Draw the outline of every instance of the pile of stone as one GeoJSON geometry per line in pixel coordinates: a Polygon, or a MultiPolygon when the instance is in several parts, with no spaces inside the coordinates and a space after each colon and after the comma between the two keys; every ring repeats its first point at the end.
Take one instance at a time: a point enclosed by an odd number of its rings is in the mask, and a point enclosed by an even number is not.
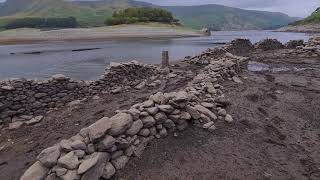
{"type": "Polygon", "coordinates": [[[252,50],[253,50],[253,46],[249,39],[236,39],[222,47],[210,49],[208,49],[199,55],[192,57],[187,57],[183,60],[191,64],[210,64],[211,61],[215,61],[220,58],[226,58],[228,52],[229,53],[236,55],[240,55],[248,53],[252,50]]]}
{"type": "Polygon", "coordinates": [[[158,75],[158,71],[156,66],[139,63],[138,61],[130,61],[132,62],[124,63],[116,63],[112,62],[106,69],[104,74],[100,81],[103,81],[103,84],[108,84],[112,86],[121,84],[124,85],[133,86],[137,85],[140,81],[139,80],[143,79],[147,79],[156,75],[158,75]]]}
{"type": "Polygon", "coordinates": [[[307,45],[310,46],[320,46],[320,36],[316,37],[310,38],[307,45]]]}
{"type": "Polygon", "coordinates": [[[291,40],[285,44],[285,48],[290,49],[296,49],[298,47],[303,47],[304,45],[304,40],[291,40]]]}
{"type": "Polygon", "coordinates": [[[183,131],[191,124],[199,126],[210,131],[216,131],[215,123],[218,121],[224,121],[227,123],[232,123],[233,119],[231,115],[227,114],[225,107],[231,103],[229,102],[222,92],[222,86],[217,83],[231,77],[236,77],[237,68],[237,64],[244,63],[244,59],[238,57],[228,53],[226,59],[212,62],[198,74],[184,90],[178,92],[166,93],[159,92],[150,96],[148,100],[134,105],[128,110],[118,110],[116,115],[110,118],[105,117],[88,127],[81,130],[78,134],[51,147],[44,150],[38,155],[37,160],[22,176],[20,180],[39,179],[47,179],[98,180],[99,178],[108,179],[112,178],[116,172],[124,168],[130,159],[134,157],[140,157],[150,141],[156,138],[165,138],[170,132],[183,131]]]}
{"type": "Polygon", "coordinates": [[[14,79],[0,82],[0,119],[6,121],[10,121],[12,117],[12,122],[20,121],[20,124],[33,118],[33,115],[43,114],[51,108],[60,107],[66,103],[76,99],[85,97],[88,92],[88,84],[79,81],[74,81],[62,75],[55,75],[50,79],[46,81],[38,81],[23,79],[14,79]]]}
{"type": "Polygon", "coordinates": [[[254,46],[256,49],[265,50],[263,51],[271,50],[275,50],[284,48],[284,45],[276,39],[266,39],[262,40],[256,43],[254,46]]]}

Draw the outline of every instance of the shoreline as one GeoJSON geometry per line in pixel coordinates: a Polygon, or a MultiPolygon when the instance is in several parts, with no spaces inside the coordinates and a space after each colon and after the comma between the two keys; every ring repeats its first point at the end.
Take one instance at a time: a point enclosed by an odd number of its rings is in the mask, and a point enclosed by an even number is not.
{"type": "Polygon", "coordinates": [[[193,30],[185,29],[181,27],[169,26],[154,24],[150,25],[126,25],[109,27],[87,28],[63,29],[55,30],[43,31],[39,29],[33,29],[27,28],[8,30],[0,32],[0,45],[26,44],[31,43],[53,42],[58,41],[96,41],[121,40],[153,39],[170,39],[174,38],[195,37],[200,37],[204,35],[200,32],[193,30]]]}

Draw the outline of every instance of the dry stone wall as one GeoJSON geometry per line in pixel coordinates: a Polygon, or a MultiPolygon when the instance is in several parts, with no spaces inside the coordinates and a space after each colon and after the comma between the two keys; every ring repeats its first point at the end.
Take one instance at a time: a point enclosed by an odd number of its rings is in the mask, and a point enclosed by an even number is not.
{"type": "Polygon", "coordinates": [[[42,115],[50,109],[60,107],[72,101],[85,98],[92,95],[102,93],[116,93],[126,88],[129,88],[141,82],[142,79],[147,79],[157,74],[158,72],[156,67],[142,64],[136,61],[134,61],[127,63],[112,63],[108,66],[104,75],[99,80],[91,82],[79,81],[75,81],[62,75],[55,75],[47,81],[39,81],[23,79],[13,79],[0,82],[0,124],[6,122],[12,122],[12,129],[16,128],[23,124],[31,120],[34,121],[34,117],[38,115],[42,115]]]}
{"type": "Polygon", "coordinates": [[[133,105],[129,110],[118,110],[116,115],[110,118],[106,117],[99,120],[90,126],[82,129],[79,133],[69,139],[63,140],[55,145],[44,150],[39,154],[36,161],[22,176],[21,180],[39,179],[52,180],[58,179],[69,180],[98,180],[99,178],[108,179],[112,178],[116,172],[124,168],[130,159],[136,157],[141,157],[144,150],[151,140],[168,136],[168,133],[172,133],[185,130],[190,125],[195,125],[200,127],[209,131],[215,131],[216,128],[214,124],[218,121],[224,121],[227,123],[232,123],[233,119],[231,115],[227,114],[225,107],[230,103],[223,93],[223,88],[219,83],[227,79],[236,79],[241,81],[237,76],[237,69],[239,64],[245,63],[246,59],[229,53],[226,57],[212,61],[192,80],[184,90],[177,92],[165,93],[159,92],[150,96],[149,100],[133,105]]]}

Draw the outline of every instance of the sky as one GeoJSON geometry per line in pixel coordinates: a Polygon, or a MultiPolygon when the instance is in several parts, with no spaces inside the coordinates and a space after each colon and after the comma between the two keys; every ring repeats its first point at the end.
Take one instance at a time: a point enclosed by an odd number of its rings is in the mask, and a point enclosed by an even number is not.
{"type": "MultiPolygon", "coordinates": [[[[318,7],[320,7],[320,0],[139,0],[152,3],[159,5],[190,5],[213,4],[219,4],[234,7],[246,9],[256,10],[260,10],[278,12],[282,12],[295,17],[305,17],[309,15],[318,7]]],[[[1,3],[6,0],[0,0],[1,3]]],[[[90,0],[93,1],[95,0],[90,0]]]]}

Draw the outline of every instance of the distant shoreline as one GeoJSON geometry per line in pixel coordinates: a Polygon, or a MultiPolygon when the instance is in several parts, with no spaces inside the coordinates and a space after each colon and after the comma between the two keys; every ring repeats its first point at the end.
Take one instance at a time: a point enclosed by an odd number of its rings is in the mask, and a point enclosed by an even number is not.
{"type": "Polygon", "coordinates": [[[97,41],[120,40],[133,40],[156,39],[169,39],[173,38],[194,37],[198,37],[203,36],[200,32],[183,28],[183,27],[160,25],[162,24],[153,24],[149,25],[125,25],[108,27],[90,28],[84,28],[66,29],[43,31],[39,29],[26,29],[28,28],[9,30],[0,32],[0,45],[26,44],[43,43],[47,42],[74,41],[97,41]]]}

